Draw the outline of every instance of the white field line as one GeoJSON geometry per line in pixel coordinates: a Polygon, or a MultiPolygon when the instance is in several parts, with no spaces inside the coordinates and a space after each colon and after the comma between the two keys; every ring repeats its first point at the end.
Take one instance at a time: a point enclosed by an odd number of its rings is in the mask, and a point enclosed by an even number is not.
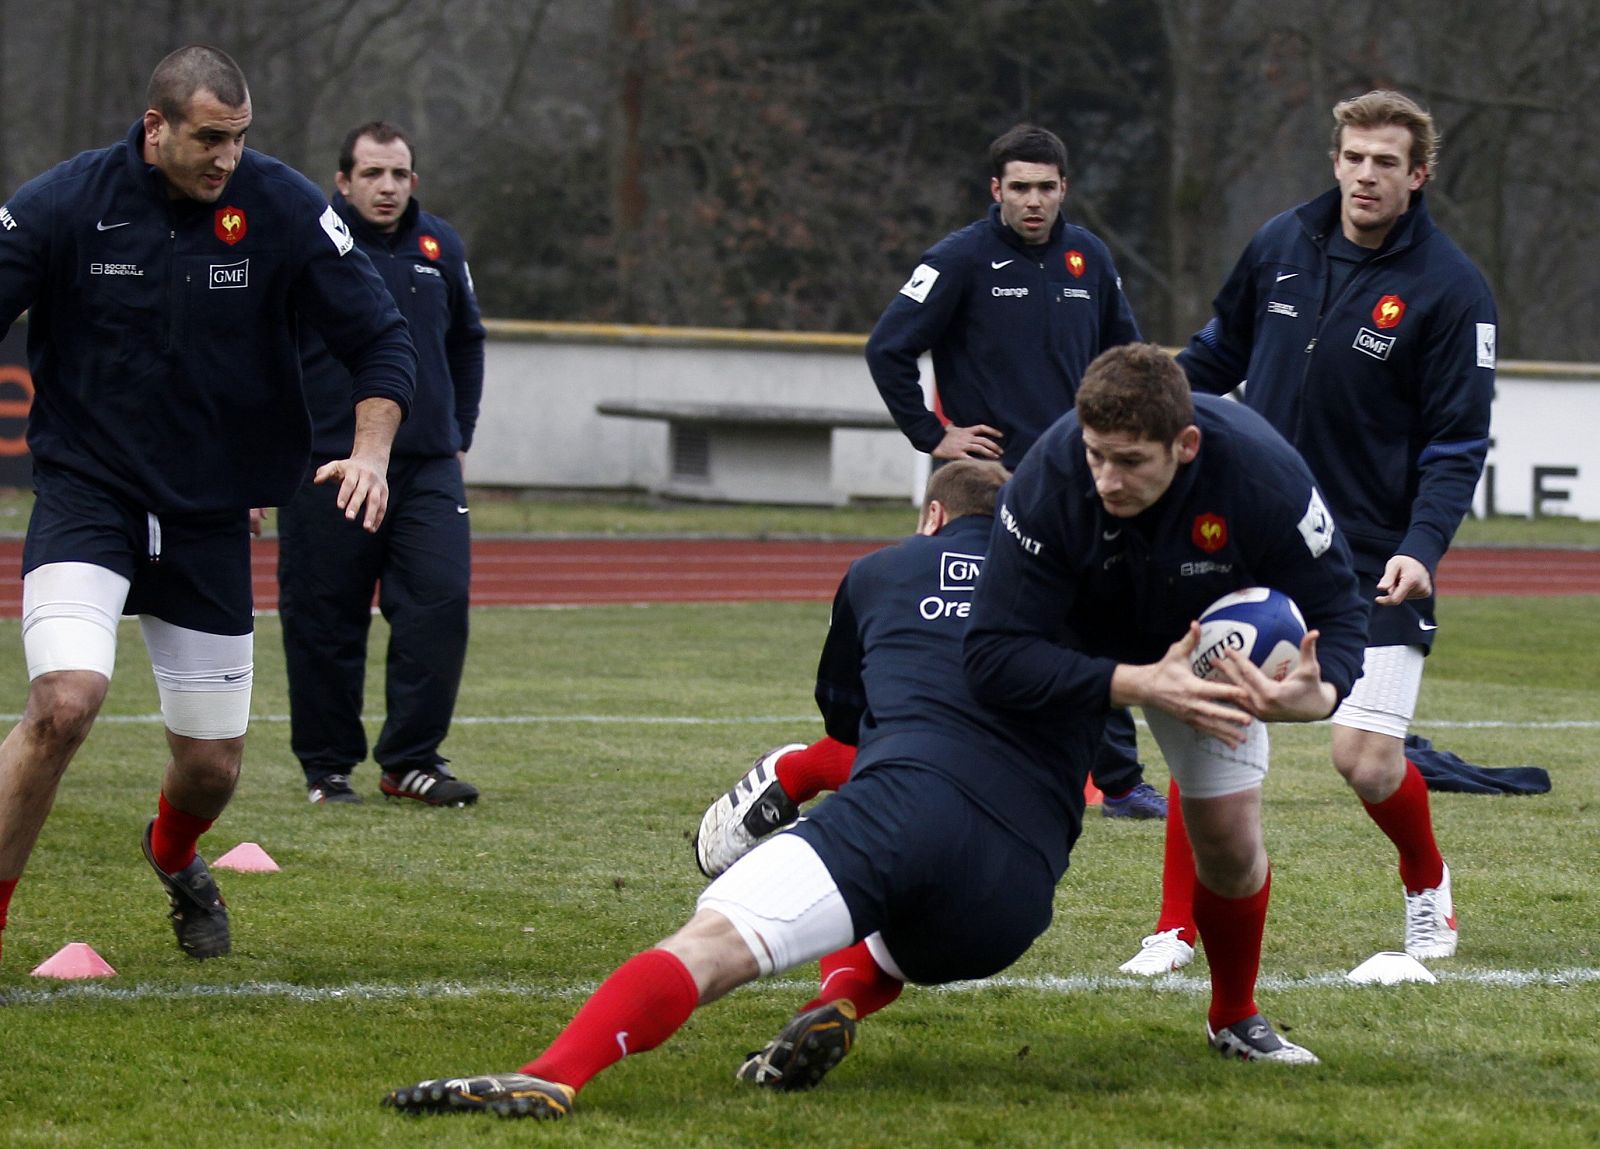
{"type": "MultiPolygon", "coordinates": [[[[458,715],[451,720],[455,725],[538,725],[551,724],[728,726],[733,725],[814,724],[820,721],[815,713],[797,715],[702,716],[690,715],[599,715],[585,714],[563,715],[458,715]]],[[[1421,720],[1414,724],[1419,729],[1506,729],[1519,730],[1600,729],[1600,720],[1575,720],[1421,720]]],[[[160,714],[121,715],[102,714],[96,722],[110,724],[159,724],[163,720],[160,714]]],[[[250,720],[259,723],[288,723],[288,714],[254,714],[250,720]]],[[[363,716],[368,724],[381,724],[385,719],[383,713],[369,713],[363,716]]],[[[15,723],[23,717],[17,713],[0,714],[0,723],[15,723]]]]}
{"type": "MultiPolygon", "coordinates": [[[[233,985],[121,986],[99,983],[7,990],[0,998],[0,1006],[46,1005],[58,1002],[129,1002],[195,1000],[281,999],[294,1003],[451,1000],[509,996],[544,999],[582,999],[594,991],[594,984],[554,985],[497,981],[487,982],[425,981],[401,984],[359,982],[336,986],[315,986],[281,982],[249,982],[233,985]]],[[[1075,975],[1063,977],[1001,977],[929,988],[927,992],[955,995],[979,994],[999,988],[1062,996],[1113,992],[1200,995],[1210,992],[1207,978],[1175,974],[1153,979],[1128,976],[1075,975]]],[[[1491,969],[1435,972],[1440,984],[1509,989],[1548,987],[1567,988],[1600,983],[1600,968],[1576,967],[1547,970],[1491,969]]],[[[1375,987],[1352,984],[1341,971],[1294,977],[1263,975],[1257,988],[1274,993],[1310,989],[1370,990],[1375,987]]],[[[777,979],[746,988],[740,992],[812,993],[816,984],[811,980],[777,979]]]]}

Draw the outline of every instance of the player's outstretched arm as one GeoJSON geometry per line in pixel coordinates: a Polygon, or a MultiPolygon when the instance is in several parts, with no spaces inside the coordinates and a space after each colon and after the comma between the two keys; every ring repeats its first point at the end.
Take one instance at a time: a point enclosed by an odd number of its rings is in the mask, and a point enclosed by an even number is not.
{"type": "Polygon", "coordinates": [[[1332,684],[1323,681],[1316,653],[1316,642],[1320,632],[1311,629],[1301,640],[1299,663],[1281,682],[1268,677],[1248,659],[1225,650],[1217,662],[1221,675],[1246,693],[1241,705],[1261,720],[1272,722],[1295,722],[1318,721],[1329,716],[1338,704],[1338,692],[1332,684]]]}
{"type": "Polygon", "coordinates": [[[1171,646],[1160,661],[1150,664],[1119,664],[1113,673],[1110,702],[1114,706],[1151,706],[1170,713],[1188,725],[1235,748],[1243,743],[1246,729],[1254,719],[1251,714],[1239,708],[1244,704],[1245,692],[1239,685],[1202,679],[1194,674],[1192,660],[1200,635],[1199,622],[1192,622],[1187,633],[1171,646]]]}
{"type": "Polygon", "coordinates": [[[401,408],[391,400],[375,397],[363,400],[356,405],[356,427],[352,452],[350,458],[332,461],[317,469],[313,481],[319,484],[337,480],[340,486],[336,502],[349,521],[360,519],[365,530],[375,532],[385,516],[388,498],[387,471],[391,444],[402,417],[401,408]]]}

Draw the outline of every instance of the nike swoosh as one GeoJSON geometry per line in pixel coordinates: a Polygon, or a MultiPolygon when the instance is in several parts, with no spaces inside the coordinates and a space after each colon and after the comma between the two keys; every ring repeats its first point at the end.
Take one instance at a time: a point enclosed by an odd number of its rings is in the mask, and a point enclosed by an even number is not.
{"type": "Polygon", "coordinates": [[[1419,628],[1424,631],[1432,631],[1438,629],[1437,624],[1431,624],[1424,622],[1419,622],[1419,628]]]}
{"type": "Polygon", "coordinates": [[[98,221],[96,226],[98,231],[105,231],[128,226],[130,225],[132,221],[124,221],[117,223],[107,224],[103,221],[98,221]]]}
{"type": "Polygon", "coordinates": [[[458,505],[455,510],[459,514],[465,514],[469,513],[469,507],[458,505]]]}
{"type": "Polygon", "coordinates": [[[995,270],[1002,269],[1015,261],[1008,259],[1008,260],[996,262],[991,261],[991,268],[995,270]]]}
{"type": "Polygon", "coordinates": [[[1297,277],[1299,273],[1283,273],[1278,275],[1275,280],[1275,283],[1279,283],[1291,278],[1297,277]]]}
{"type": "Polygon", "coordinates": [[[231,682],[237,681],[249,675],[249,671],[230,674],[224,674],[222,677],[224,681],[231,682]]]}
{"type": "Polygon", "coordinates": [[[1102,536],[1105,541],[1112,541],[1120,536],[1121,528],[1114,530],[1109,530],[1103,531],[1102,536]]]}

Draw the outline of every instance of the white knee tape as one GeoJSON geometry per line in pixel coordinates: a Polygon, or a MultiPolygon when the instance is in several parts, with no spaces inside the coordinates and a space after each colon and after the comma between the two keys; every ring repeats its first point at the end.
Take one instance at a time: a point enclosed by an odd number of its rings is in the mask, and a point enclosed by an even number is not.
{"type": "Polygon", "coordinates": [[[1423,648],[1414,646],[1394,645],[1367,648],[1364,655],[1363,674],[1332,717],[1332,722],[1337,725],[1404,739],[1415,712],[1425,660],[1423,648]]]}
{"type": "Polygon", "coordinates": [[[1266,722],[1254,721],[1246,729],[1245,741],[1234,749],[1218,739],[1202,733],[1171,714],[1153,707],[1143,710],[1146,721],[1160,748],[1171,775],[1178,781],[1184,796],[1199,798],[1219,797],[1261,787],[1268,771],[1269,741],[1266,722]]]}
{"type": "Polygon", "coordinates": [[[129,580],[109,570],[86,563],[52,563],[29,572],[24,579],[22,636],[30,680],[43,674],[60,671],[90,670],[111,678],[115,663],[118,622],[129,588],[129,580]]]}
{"type": "Polygon", "coordinates": [[[142,616],[141,623],[161,701],[166,728],[182,737],[211,740],[241,737],[247,730],[253,679],[253,635],[216,635],[180,627],[150,616],[142,616]]]}
{"type": "Polygon", "coordinates": [[[211,689],[201,692],[171,689],[163,684],[159,689],[163,719],[168,730],[180,736],[201,740],[218,740],[241,737],[246,733],[251,705],[251,684],[247,677],[236,689],[226,690],[211,689]]]}
{"type": "Polygon", "coordinates": [[[718,911],[732,923],[754,956],[762,976],[784,971],[850,944],[854,936],[850,914],[829,872],[808,842],[795,835],[781,832],[758,846],[708,886],[698,899],[698,908],[718,911]]]}

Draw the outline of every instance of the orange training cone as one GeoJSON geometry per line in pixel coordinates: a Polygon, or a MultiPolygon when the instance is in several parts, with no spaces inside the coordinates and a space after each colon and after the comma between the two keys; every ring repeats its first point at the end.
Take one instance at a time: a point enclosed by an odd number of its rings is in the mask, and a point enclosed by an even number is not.
{"type": "Polygon", "coordinates": [[[1086,779],[1084,794],[1086,807],[1101,804],[1103,797],[1102,791],[1096,786],[1092,779],[1086,779]]]}
{"type": "Polygon", "coordinates": [[[67,944],[44,962],[31,971],[33,976],[66,980],[115,976],[117,972],[87,943],[73,942],[67,944]]]}
{"type": "Polygon", "coordinates": [[[211,867],[239,872],[277,872],[281,867],[255,842],[243,842],[231,849],[211,863],[211,867]]]}

